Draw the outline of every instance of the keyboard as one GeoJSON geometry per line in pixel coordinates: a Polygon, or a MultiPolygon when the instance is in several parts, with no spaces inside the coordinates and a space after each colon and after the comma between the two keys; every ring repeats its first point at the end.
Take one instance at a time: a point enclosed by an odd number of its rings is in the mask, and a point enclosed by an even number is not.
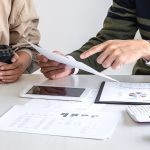
{"type": "Polygon", "coordinates": [[[127,111],[130,117],[136,122],[150,122],[150,105],[131,105],[133,106],[128,106],[127,111]]]}

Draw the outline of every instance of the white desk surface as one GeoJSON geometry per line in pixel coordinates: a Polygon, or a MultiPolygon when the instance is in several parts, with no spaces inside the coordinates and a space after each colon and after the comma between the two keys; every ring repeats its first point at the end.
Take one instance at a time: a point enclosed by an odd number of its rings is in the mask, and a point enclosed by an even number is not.
{"type": "MultiPolygon", "coordinates": [[[[43,135],[33,134],[22,133],[8,132],[0,132],[0,150],[150,150],[150,124],[139,124],[132,121],[125,111],[126,106],[114,105],[106,105],[105,109],[112,111],[120,111],[123,116],[116,129],[111,139],[109,140],[95,140],[75,138],[63,137],[43,135]]],[[[54,81],[49,81],[41,75],[25,75],[17,82],[12,84],[0,85],[0,116],[8,110],[8,109],[17,104],[21,105],[27,102],[30,99],[19,98],[19,91],[23,88],[30,83],[34,83],[39,84],[39,83],[61,85],[71,86],[78,87],[87,87],[98,88],[102,80],[100,77],[88,75],[84,75],[68,77],[60,80],[54,81]]],[[[135,82],[150,82],[150,76],[113,76],[113,77],[122,81],[135,82]]]]}

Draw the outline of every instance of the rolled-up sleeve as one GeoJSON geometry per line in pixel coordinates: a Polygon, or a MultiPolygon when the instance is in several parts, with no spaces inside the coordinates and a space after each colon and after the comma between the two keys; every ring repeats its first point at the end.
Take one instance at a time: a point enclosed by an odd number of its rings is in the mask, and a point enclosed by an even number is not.
{"type": "Polygon", "coordinates": [[[32,48],[29,44],[27,44],[25,40],[29,41],[34,44],[39,44],[40,36],[38,29],[39,18],[34,7],[33,1],[31,0],[24,0],[23,3],[18,3],[20,4],[16,5],[14,3],[13,9],[14,7],[15,9],[12,14],[15,15],[10,17],[14,18],[15,16],[15,19],[12,19],[13,24],[10,24],[10,44],[13,48],[14,51],[23,51],[27,53],[31,56],[32,60],[32,62],[30,66],[27,69],[26,73],[31,73],[38,69],[38,67],[36,59],[37,51],[32,48]],[[15,7],[17,6],[18,8],[17,10],[15,7]]]}

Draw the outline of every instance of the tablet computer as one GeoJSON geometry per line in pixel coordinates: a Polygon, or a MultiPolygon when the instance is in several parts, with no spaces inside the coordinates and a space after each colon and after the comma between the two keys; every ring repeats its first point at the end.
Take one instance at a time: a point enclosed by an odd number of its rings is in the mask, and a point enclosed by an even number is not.
{"type": "Polygon", "coordinates": [[[86,99],[86,97],[87,99],[90,93],[91,93],[92,89],[86,88],[81,88],[65,87],[54,86],[40,85],[29,85],[19,93],[21,97],[30,98],[44,99],[61,100],[78,101],[82,101],[86,99]]]}
{"type": "Polygon", "coordinates": [[[95,100],[95,103],[113,104],[119,104],[136,105],[146,105],[150,104],[150,84],[148,83],[136,83],[118,82],[102,82],[100,86],[99,91],[95,100]]]}

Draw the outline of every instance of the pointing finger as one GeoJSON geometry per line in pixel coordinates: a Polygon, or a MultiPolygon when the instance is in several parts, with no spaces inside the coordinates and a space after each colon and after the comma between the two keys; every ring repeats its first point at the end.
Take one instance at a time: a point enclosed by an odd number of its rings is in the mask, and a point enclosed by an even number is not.
{"type": "Polygon", "coordinates": [[[108,42],[104,42],[106,43],[103,43],[93,47],[87,51],[81,54],[80,57],[81,59],[85,59],[99,52],[102,52],[105,48],[106,46],[107,48],[108,42]]]}

